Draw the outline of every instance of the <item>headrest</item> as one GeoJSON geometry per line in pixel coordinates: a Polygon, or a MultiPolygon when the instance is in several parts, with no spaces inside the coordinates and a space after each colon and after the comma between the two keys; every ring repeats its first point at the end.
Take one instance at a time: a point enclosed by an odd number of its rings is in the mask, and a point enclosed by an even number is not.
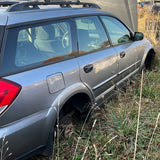
{"type": "Polygon", "coordinates": [[[53,26],[51,25],[45,25],[47,26],[42,26],[36,27],[36,39],[45,40],[53,40],[55,36],[55,31],[53,26]]]}

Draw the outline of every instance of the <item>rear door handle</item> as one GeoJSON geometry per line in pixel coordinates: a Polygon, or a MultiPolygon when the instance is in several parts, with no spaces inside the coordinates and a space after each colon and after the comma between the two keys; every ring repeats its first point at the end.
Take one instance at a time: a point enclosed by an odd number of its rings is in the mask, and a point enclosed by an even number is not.
{"type": "Polygon", "coordinates": [[[120,54],[120,58],[124,58],[126,54],[125,52],[121,52],[120,54]]]}
{"type": "Polygon", "coordinates": [[[87,65],[83,68],[85,73],[88,73],[92,71],[93,69],[93,64],[89,64],[87,65]]]}

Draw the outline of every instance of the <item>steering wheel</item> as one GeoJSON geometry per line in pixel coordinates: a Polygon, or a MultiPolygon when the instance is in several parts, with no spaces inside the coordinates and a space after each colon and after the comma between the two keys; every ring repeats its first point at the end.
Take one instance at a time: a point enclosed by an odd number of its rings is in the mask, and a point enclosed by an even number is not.
{"type": "Polygon", "coordinates": [[[69,35],[68,31],[63,35],[62,40],[62,46],[63,48],[67,48],[69,45],[69,35]]]}

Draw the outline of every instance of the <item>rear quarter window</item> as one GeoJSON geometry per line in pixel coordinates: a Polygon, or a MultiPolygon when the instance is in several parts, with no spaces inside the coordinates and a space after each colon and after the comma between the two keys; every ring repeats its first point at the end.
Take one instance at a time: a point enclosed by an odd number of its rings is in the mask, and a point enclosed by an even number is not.
{"type": "Polygon", "coordinates": [[[3,73],[7,73],[17,71],[23,69],[25,69],[36,66],[43,65],[56,61],[61,59],[70,57],[73,55],[72,36],[72,31],[70,23],[68,20],[64,21],[56,21],[47,23],[43,23],[35,25],[28,26],[15,28],[11,29],[8,30],[7,39],[4,52],[4,56],[2,66],[1,72],[3,73]]]}
{"type": "MultiPolygon", "coordinates": [[[[1,69],[2,56],[1,52],[2,48],[1,50],[3,36],[4,27],[2,26],[0,26],[0,67],[1,69]]],[[[0,71],[0,73],[1,73],[1,72],[0,71]]]]}
{"type": "Polygon", "coordinates": [[[0,50],[1,52],[1,48],[3,36],[4,27],[2,26],[0,26],[0,50]]]}
{"type": "Polygon", "coordinates": [[[3,33],[3,31],[4,27],[2,26],[0,26],[0,45],[2,43],[3,33]]]}

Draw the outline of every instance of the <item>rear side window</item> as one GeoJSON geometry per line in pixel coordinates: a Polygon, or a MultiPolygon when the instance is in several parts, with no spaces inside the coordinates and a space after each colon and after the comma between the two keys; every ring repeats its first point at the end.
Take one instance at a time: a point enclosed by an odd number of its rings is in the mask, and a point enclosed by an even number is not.
{"type": "Polygon", "coordinates": [[[2,38],[3,32],[3,28],[5,27],[0,26],[0,44],[1,46],[1,41],[3,37],[2,38]]]}
{"type": "Polygon", "coordinates": [[[103,22],[108,31],[110,37],[113,45],[115,45],[123,43],[130,42],[132,38],[131,39],[131,35],[129,31],[121,22],[114,18],[113,17],[101,16],[103,22]]]}
{"type": "Polygon", "coordinates": [[[91,17],[85,17],[75,18],[77,30],[78,40],[79,48],[79,52],[80,54],[92,51],[99,49],[104,48],[109,46],[109,42],[107,36],[101,23],[98,18],[99,17],[93,16],[89,16],[91,17]]]}
{"type": "Polygon", "coordinates": [[[8,30],[8,34],[4,55],[3,66],[3,70],[7,70],[12,71],[13,69],[16,70],[20,68],[25,68],[28,66],[33,66],[39,64],[43,64],[55,61],[72,55],[72,41],[71,30],[73,30],[69,27],[71,26],[69,21],[55,21],[57,22],[44,23],[39,25],[35,25],[10,29],[8,30]]]}

